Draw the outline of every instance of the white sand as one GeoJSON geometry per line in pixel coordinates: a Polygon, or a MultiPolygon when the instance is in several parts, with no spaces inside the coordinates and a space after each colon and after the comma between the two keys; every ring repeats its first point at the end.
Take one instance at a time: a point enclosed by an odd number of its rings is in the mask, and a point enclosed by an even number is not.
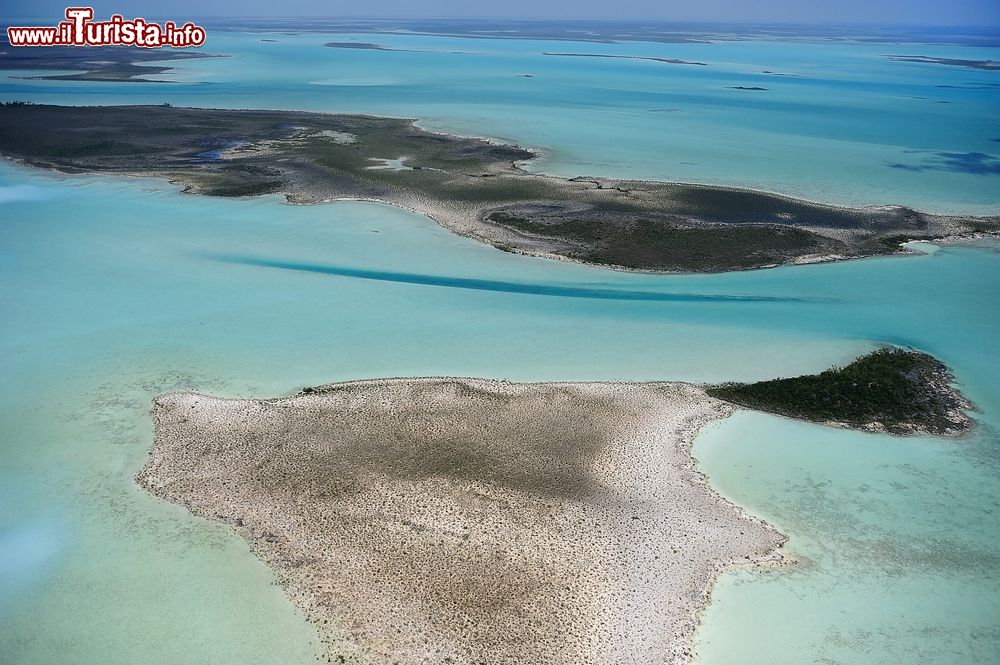
{"type": "Polygon", "coordinates": [[[722,567],[780,557],[781,534],[719,498],[694,469],[689,446],[700,425],[728,414],[729,408],[688,384],[523,384],[463,379],[398,379],[335,385],[323,392],[270,401],[217,399],[190,393],[164,395],[155,401],[156,442],[137,481],[156,495],[188,506],[193,513],[230,523],[273,569],[289,596],[316,625],[333,662],[416,663],[686,663],[698,611],[707,601],[707,590],[722,567]]]}
{"type": "Polygon", "coordinates": [[[390,170],[397,171],[412,170],[412,168],[404,164],[404,161],[410,158],[406,156],[402,156],[393,159],[387,158],[369,158],[370,161],[380,162],[378,164],[365,167],[366,170],[390,170]]]}

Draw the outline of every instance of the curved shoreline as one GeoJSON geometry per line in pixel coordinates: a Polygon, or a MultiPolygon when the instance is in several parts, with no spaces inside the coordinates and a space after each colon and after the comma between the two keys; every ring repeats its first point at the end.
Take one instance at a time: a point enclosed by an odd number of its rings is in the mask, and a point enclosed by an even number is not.
{"type": "MultiPolygon", "coordinates": [[[[294,206],[318,205],[355,202],[383,205],[424,217],[444,229],[456,235],[490,245],[501,251],[522,256],[569,263],[618,272],[655,275],[673,275],[708,274],[727,271],[698,271],[647,269],[609,264],[600,264],[556,253],[524,251],[515,248],[495,245],[473,233],[457,229],[437,219],[432,213],[418,207],[380,198],[343,196],[311,201],[298,201],[279,193],[236,197],[225,197],[248,200],[273,196],[282,204],[294,206]]],[[[781,267],[843,262],[876,258],[921,256],[925,253],[909,249],[903,246],[912,242],[927,242],[933,244],[958,244],[983,239],[1000,239],[1000,231],[994,232],[972,231],[934,237],[917,237],[911,240],[900,240],[897,252],[851,256],[835,254],[799,257],[790,261],[740,269],[742,271],[768,270],[781,267]]],[[[0,159],[26,169],[42,170],[50,174],[71,179],[81,175],[111,180],[126,178],[161,181],[179,194],[202,195],[187,183],[158,173],[108,175],[96,173],[76,174],[63,171],[53,167],[41,168],[20,159],[0,154],[0,159]]],[[[760,190],[725,188],[736,192],[773,194],[760,190]]],[[[671,182],[679,186],[715,188],[713,185],[700,185],[689,183],[671,182]]],[[[830,206],[845,211],[857,211],[865,209],[845,206],[830,206]]],[[[796,199],[773,192],[777,196],[808,203],[805,199],[796,199]]]]}
{"type": "Polygon", "coordinates": [[[648,176],[629,177],[625,176],[599,176],[577,173],[573,175],[544,170],[547,161],[555,158],[549,149],[539,146],[522,144],[518,139],[472,132],[464,134],[459,132],[429,127],[423,123],[427,118],[408,118],[412,125],[425,132],[458,140],[473,139],[499,146],[515,145],[531,153],[533,158],[513,162],[513,166],[527,175],[569,180],[578,179],[601,179],[640,182],[659,183],[681,187],[695,187],[751,194],[763,194],[799,203],[816,205],[848,212],[869,210],[906,208],[925,215],[959,217],[992,218],[1000,217],[1000,202],[992,204],[992,208],[972,211],[958,211],[946,209],[930,210],[900,202],[896,203],[865,202],[853,203],[812,198],[808,195],[751,184],[740,185],[725,181],[713,182],[700,182],[675,179],[668,177],[661,179],[648,176]],[[528,167],[538,165],[537,170],[528,167]]]}
{"type": "MultiPolygon", "coordinates": [[[[345,622],[343,611],[358,619],[365,606],[397,613],[393,626],[403,626],[404,638],[410,624],[399,624],[398,617],[407,616],[438,637],[448,652],[467,663],[472,656],[501,656],[513,639],[520,654],[534,654],[533,662],[576,662],[572,653],[623,657],[643,652],[642,662],[684,663],[692,656],[691,646],[701,611],[718,576],[734,566],[789,562],[779,550],[787,537],[716,493],[690,453],[695,436],[705,424],[728,416],[733,408],[705,395],[700,387],[685,383],[651,382],[651,383],[596,382],[522,384],[479,379],[409,378],[344,382],[270,400],[214,399],[195,393],[169,394],[156,399],[154,419],[158,428],[148,462],[135,478],[146,489],[159,497],[184,504],[195,514],[230,524],[275,571],[291,600],[313,619],[333,660],[363,656],[376,662],[420,662],[419,654],[405,641],[351,629],[352,620],[345,622]],[[323,576],[316,571],[324,567],[299,562],[311,550],[288,544],[301,534],[310,533],[326,544],[309,556],[323,556],[315,553],[339,546],[323,540],[331,529],[339,534],[336,515],[356,515],[355,520],[369,513],[354,513],[352,498],[334,499],[335,512],[324,511],[323,502],[311,503],[312,462],[323,465],[331,454],[342,462],[365,457],[365,444],[346,458],[317,441],[343,441],[344,432],[366,431],[374,422],[409,417],[437,423],[455,422],[461,432],[481,418],[489,424],[490,437],[475,441],[472,455],[457,472],[447,463],[450,447],[438,448],[433,436],[423,442],[445,458],[444,467],[452,470],[414,482],[407,480],[409,467],[394,466],[394,461],[376,461],[375,477],[367,470],[359,478],[364,506],[397,505],[399,524],[415,523],[424,525],[411,533],[410,527],[385,527],[380,520],[354,532],[362,549],[356,552],[379,551],[380,566],[401,562],[395,570],[404,577],[403,588],[380,597],[377,588],[395,588],[396,584],[368,586],[377,597],[359,603],[350,581],[338,580],[336,570],[323,576]],[[484,598],[516,597],[532,587],[520,587],[527,580],[543,585],[530,593],[534,609],[525,617],[510,624],[501,618],[495,629],[514,632],[499,642],[484,641],[440,618],[453,616],[454,606],[426,600],[411,606],[410,595],[414,589],[463,588],[461,572],[456,580],[450,574],[442,582],[434,572],[441,564],[426,568],[428,561],[437,561],[435,552],[448,541],[447,530],[466,524],[473,549],[449,549],[460,559],[448,558],[450,570],[467,555],[492,569],[493,551],[509,559],[513,568],[502,565],[486,578],[504,581],[484,598]],[[555,427],[547,437],[582,419],[588,422],[577,430],[584,439],[596,433],[601,443],[595,448],[584,446],[581,460],[590,460],[567,476],[561,461],[576,460],[578,453],[550,459],[536,451],[561,450],[560,437],[536,444],[539,428],[530,414],[546,419],[555,427]],[[312,447],[319,457],[295,457],[294,505],[274,497],[283,485],[260,485],[260,475],[278,474],[291,441],[312,447]],[[522,449],[513,467],[500,463],[499,475],[494,474],[495,461],[465,478],[473,459],[490,460],[512,442],[522,449]],[[626,634],[603,622],[609,610],[626,599],[636,620],[626,634]],[[342,589],[332,606],[317,601],[304,583],[316,575],[342,589]],[[441,503],[435,517],[420,517],[404,507],[415,496],[419,502],[441,503]],[[397,537],[417,547],[409,557],[385,559],[397,537]],[[656,482],[628,472],[629,465],[652,463],[656,482]],[[310,439],[309,428],[340,432],[334,439],[310,439]],[[559,629],[539,628],[529,617],[546,615],[559,629]],[[411,570],[430,577],[415,587],[404,581],[411,570]],[[565,579],[569,587],[543,592],[552,579],[565,579]],[[427,601],[437,608],[438,617],[417,609],[427,601]],[[343,416],[347,430],[322,425],[343,416]],[[536,488],[532,470],[548,469],[536,477],[549,479],[536,488]],[[369,536],[384,544],[367,551],[364,544],[369,536]],[[246,482],[261,489],[238,498],[246,482]],[[524,569],[535,558],[525,552],[552,552],[524,569]],[[259,441],[249,447],[260,452],[244,457],[247,445],[238,441],[259,441]],[[717,526],[707,531],[693,519],[712,521],[717,526]],[[320,531],[309,531],[309,518],[324,526],[320,531]],[[701,553],[683,563],[687,547],[701,553]],[[496,527],[510,539],[486,536],[496,527]],[[505,438],[505,423],[514,422],[511,439],[505,438]],[[443,535],[423,540],[427,527],[443,535]],[[355,648],[347,650],[341,638],[350,635],[355,648]],[[247,477],[242,470],[265,462],[247,477]],[[419,542],[441,543],[426,551],[419,542]],[[262,526],[258,513],[271,515],[262,526]],[[283,427],[299,433],[289,439],[283,427]],[[276,431],[265,424],[284,422],[276,431]],[[508,507],[497,513],[495,500],[508,507]],[[582,634],[571,627],[583,621],[582,634]],[[636,458],[628,451],[648,451],[636,458]],[[369,480],[389,473],[382,482],[369,480]],[[455,513],[467,515],[453,523],[455,513]],[[660,645],[650,650],[648,639],[660,645]],[[628,636],[637,630],[645,637],[628,636]],[[402,496],[393,487],[406,488],[402,496]],[[224,477],[228,490],[217,481],[224,477]],[[537,543],[523,551],[521,545],[537,543]]],[[[461,611],[478,617],[476,625],[487,625],[497,613],[507,617],[504,603],[486,602],[491,609],[481,617],[473,606],[461,611]]],[[[368,575],[351,563],[352,575],[368,575]]]]}
{"type": "Polygon", "coordinates": [[[0,120],[12,130],[0,135],[0,154],[24,164],[74,173],[102,173],[161,177],[182,186],[184,192],[225,197],[247,197],[278,193],[294,204],[346,199],[376,201],[424,214],[451,231],[510,252],[641,272],[722,272],[901,253],[902,242],[979,234],[1000,235],[1000,218],[932,215],[899,206],[848,207],[827,205],[749,189],[643,180],[623,180],[581,176],[565,178],[526,171],[525,163],[541,153],[520,146],[422,129],[411,119],[292,111],[199,109],[145,106],[69,107],[15,104],[0,106],[0,120]],[[84,125],[106,137],[97,142],[75,128],[84,125]]]}

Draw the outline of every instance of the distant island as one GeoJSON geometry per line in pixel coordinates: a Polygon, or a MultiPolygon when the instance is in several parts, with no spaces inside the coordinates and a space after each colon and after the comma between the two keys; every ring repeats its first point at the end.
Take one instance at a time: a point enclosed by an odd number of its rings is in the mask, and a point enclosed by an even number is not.
{"type": "Polygon", "coordinates": [[[14,78],[61,81],[98,81],[132,83],[169,83],[170,79],[154,78],[159,75],[171,72],[173,68],[160,63],[164,62],[219,57],[224,57],[193,49],[157,48],[91,47],[59,46],[40,48],[11,48],[4,33],[0,46],[0,71],[13,70],[21,72],[36,70],[42,73],[35,75],[21,75],[14,78]],[[66,73],[52,74],[51,70],[70,70],[66,73]]]}
{"type": "Polygon", "coordinates": [[[376,200],[423,213],[449,229],[508,251],[634,270],[704,272],[736,270],[896,253],[905,240],[998,233],[1000,218],[932,215],[899,206],[853,209],[813,203],[768,193],[714,186],[587,177],[563,178],[530,173],[519,166],[536,155],[519,146],[425,131],[406,119],[290,111],[226,110],[139,106],[67,107],[12,102],[0,105],[0,155],[25,164],[70,173],[96,173],[161,177],[183,185],[186,192],[233,197],[281,194],[291,203],[312,203],[342,199],[376,200]]]}
{"type": "Polygon", "coordinates": [[[329,42],[324,44],[324,46],[332,48],[363,50],[389,51],[402,52],[415,52],[411,49],[399,49],[387,47],[375,43],[363,42],[350,42],[329,42]]]}
{"type": "Polygon", "coordinates": [[[936,57],[920,55],[887,55],[883,57],[893,61],[943,65],[969,68],[990,71],[995,71],[1000,70],[1000,61],[990,60],[976,60],[936,57]]]}
{"type": "Polygon", "coordinates": [[[686,61],[681,59],[630,55],[603,54],[585,53],[561,52],[544,52],[543,55],[548,56],[573,57],[637,60],[641,60],[657,62],[667,64],[678,64],[689,65],[708,66],[706,62],[686,61]]]}

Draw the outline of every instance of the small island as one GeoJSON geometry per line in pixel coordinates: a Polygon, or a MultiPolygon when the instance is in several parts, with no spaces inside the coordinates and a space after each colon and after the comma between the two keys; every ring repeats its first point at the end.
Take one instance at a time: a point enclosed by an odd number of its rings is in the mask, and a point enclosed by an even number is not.
{"type": "Polygon", "coordinates": [[[988,60],[978,60],[936,57],[921,55],[885,55],[884,57],[892,61],[913,63],[934,64],[948,66],[961,67],[989,71],[995,71],[1000,70],[1000,61],[988,60]]]}
{"type": "Polygon", "coordinates": [[[708,394],[740,406],[805,420],[869,431],[880,431],[903,435],[926,433],[937,435],[957,435],[967,431],[973,423],[965,411],[973,406],[953,385],[953,377],[945,365],[927,354],[907,350],[885,348],[868,354],[843,367],[830,369],[815,375],[770,380],[747,384],[729,383],[707,388],[708,394]]]}
{"type": "Polygon", "coordinates": [[[347,42],[337,41],[339,42],[329,42],[323,45],[330,48],[362,50],[388,51],[403,52],[412,52],[412,49],[399,49],[387,47],[375,43],[347,41],[347,42]]]}
{"type": "Polygon", "coordinates": [[[606,54],[563,52],[542,52],[546,56],[593,58],[620,59],[657,62],[667,64],[677,64],[686,65],[709,66],[706,62],[689,61],[673,58],[668,58],[645,56],[606,54]]]}
{"type": "Polygon", "coordinates": [[[344,199],[380,201],[425,214],[448,229],[507,251],[633,270],[672,272],[715,272],[898,253],[906,240],[998,233],[1000,219],[925,214],[899,205],[857,209],[817,204],[769,193],[724,187],[592,177],[561,178],[528,172],[521,166],[536,154],[519,146],[425,131],[409,119],[287,111],[175,108],[168,105],[73,107],[12,102],[0,105],[0,155],[28,165],[65,172],[161,177],[184,186],[186,192],[231,197],[281,194],[291,203],[314,203],[344,199]]]}

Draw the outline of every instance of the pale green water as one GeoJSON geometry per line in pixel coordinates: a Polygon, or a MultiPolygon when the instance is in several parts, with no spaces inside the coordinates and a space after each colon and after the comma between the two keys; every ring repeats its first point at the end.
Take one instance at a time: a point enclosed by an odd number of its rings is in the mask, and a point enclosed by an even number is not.
{"type": "MultiPolygon", "coordinates": [[[[990,424],[996,420],[998,254],[991,250],[948,248],[931,255],[715,276],[663,277],[624,274],[509,255],[454,236],[419,216],[365,203],[291,208],[272,200],[228,201],[185,196],[149,182],[56,177],[3,166],[0,176],[22,200],[5,202],[0,233],[0,303],[5,311],[2,358],[4,530],[12,556],[5,567],[2,650],[12,662],[50,662],[71,645],[79,662],[178,662],[204,656],[204,662],[292,662],[307,659],[310,635],[236,537],[143,496],[130,481],[149,444],[148,400],[161,391],[187,387],[227,395],[274,395],[324,381],[390,375],[455,374],[531,379],[675,378],[701,381],[792,374],[826,366],[883,340],[911,343],[949,361],[990,424]],[[340,277],[218,261],[221,254],[558,287],[682,295],[687,300],[639,301],[557,297],[340,277]],[[777,300],[711,300],[724,295],[777,300]]],[[[797,535],[790,546],[816,563],[780,580],[780,589],[802,604],[792,608],[780,594],[749,613],[768,630],[787,632],[777,610],[808,610],[818,626],[850,635],[868,625],[861,617],[843,614],[824,589],[841,569],[823,560],[861,518],[897,539],[899,504],[929,513],[940,548],[955,538],[974,563],[964,567],[948,554],[929,558],[919,546],[861,564],[873,547],[860,542],[844,566],[867,565],[883,586],[862,584],[860,596],[841,578],[836,583],[847,606],[890,591],[916,624],[963,636],[965,663],[998,647],[995,632],[971,640],[962,627],[995,619],[996,578],[988,574],[995,560],[996,436],[986,428],[978,441],[906,441],[838,432],[772,419],[747,438],[742,416],[699,443],[699,455],[722,491],[797,535]],[[862,503],[853,464],[880,478],[873,456],[926,480],[887,488],[885,479],[867,481],[893,501],[862,503]],[[858,500],[833,511],[803,474],[829,482],[826,492],[858,500]],[[953,609],[945,614],[923,603],[928,579],[953,609]],[[746,459],[757,459],[768,475],[746,474],[746,459]],[[898,576],[909,569],[910,594],[899,592],[898,576]]],[[[721,584],[704,634],[706,662],[720,662],[749,602],[768,592],[772,572],[750,585],[721,584]]],[[[914,644],[909,636],[877,647],[873,662],[914,644]]],[[[808,642],[783,663],[816,653],[808,642]]],[[[897,616],[866,605],[889,626],[897,616]]],[[[934,633],[924,633],[927,650],[940,643],[934,633]]]]}
{"type": "Polygon", "coordinates": [[[742,413],[703,432],[694,450],[717,490],[793,535],[786,548],[802,560],[796,569],[726,574],[717,587],[697,643],[702,663],[794,662],[803,663],[990,663],[998,660],[1000,589],[998,582],[1000,526],[995,518],[1000,499],[996,478],[997,431],[984,431],[951,447],[934,440],[897,440],[817,427],[761,414],[742,413]]]}
{"type": "MultiPolygon", "coordinates": [[[[238,538],[142,494],[130,480],[150,445],[149,399],[162,391],[188,387],[216,394],[270,396],[333,380],[400,375],[474,375],[526,380],[595,379],[749,379],[814,371],[887,341],[932,352],[953,367],[964,390],[979,405],[981,426],[971,438],[905,440],[839,431],[746,413],[713,427],[697,440],[696,454],[720,491],[793,535],[788,548],[805,561],[797,570],[728,574],[719,584],[698,641],[701,663],[904,662],[989,663],[1000,650],[997,431],[1000,420],[1000,259],[996,244],[943,248],[933,254],[710,276],[639,276],[506,254],[448,234],[427,219],[387,207],[357,203],[293,208],[274,199],[231,201],[181,195],[154,181],[56,176],[2,164],[0,168],[0,491],[0,662],[25,663],[306,663],[313,657],[315,637],[238,538]]],[[[101,103],[164,94],[165,86],[44,85],[39,98],[80,95],[101,103]]],[[[280,105],[255,95],[279,79],[245,89],[243,105],[280,105]]]]}

